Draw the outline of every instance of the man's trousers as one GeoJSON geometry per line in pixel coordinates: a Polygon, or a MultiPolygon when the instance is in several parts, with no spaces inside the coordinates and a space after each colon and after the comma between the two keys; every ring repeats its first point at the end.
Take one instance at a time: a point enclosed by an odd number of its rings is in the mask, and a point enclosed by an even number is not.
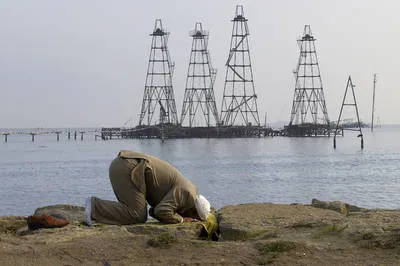
{"type": "Polygon", "coordinates": [[[134,159],[126,159],[118,157],[112,161],[109,170],[109,175],[112,186],[118,202],[100,199],[92,196],[91,218],[96,222],[100,223],[125,225],[126,224],[130,224],[145,223],[147,219],[147,212],[146,191],[144,171],[142,175],[135,175],[138,180],[132,180],[132,171],[140,164],[140,160],[134,159]]]}

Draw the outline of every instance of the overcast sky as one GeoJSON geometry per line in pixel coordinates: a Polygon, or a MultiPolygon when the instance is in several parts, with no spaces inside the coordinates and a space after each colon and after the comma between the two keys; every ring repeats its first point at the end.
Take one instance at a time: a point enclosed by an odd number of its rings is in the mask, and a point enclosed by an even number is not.
{"type": "Polygon", "coordinates": [[[242,3],[250,31],[249,43],[260,116],[262,123],[266,112],[268,123],[289,120],[294,90],[294,72],[299,54],[296,39],[301,35],[305,24],[309,24],[315,38],[329,118],[337,121],[348,75],[352,76],[361,119],[370,123],[372,102],[373,74],[378,73],[376,92],[376,116],[383,123],[400,123],[400,0],[342,0],[329,1],[313,0],[264,0],[234,1],[228,0],[142,1],[70,0],[66,1],[42,0],[1,0],[0,8],[0,128],[17,127],[50,127],[137,126],[142,101],[152,33],[155,19],[161,18],[164,26],[171,34],[169,40],[169,50],[175,65],[173,84],[179,117],[181,111],[192,39],[189,34],[197,22],[202,22],[203,28],[210,33],[209,46],[214,67],[218,69],[215,87],[215,94],[219,111],[221,106],[227,58],[229,52],[232,24],[236,5],[242,3]]]}

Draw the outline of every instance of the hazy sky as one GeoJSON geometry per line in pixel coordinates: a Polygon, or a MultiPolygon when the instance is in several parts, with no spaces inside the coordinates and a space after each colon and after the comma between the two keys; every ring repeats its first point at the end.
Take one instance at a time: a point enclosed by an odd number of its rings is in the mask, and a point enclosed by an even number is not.
{"type": "Polygon", "coordinates": [[[169,48],[175,67],[173,83],[179,117],[181,111],[192,39],[189,34],[197,22],[202,22],[203,28],[210,33],[209,46],[214,67],[218,69],[215,91],[218,110],[221,105],[226,67],[225,63],[229,52],[232,24],[236,5],[242,3],[250,31],[249,43],[260,116],[262,123],[266,112],[268,123],[289,119],[294,90],[294,73],[299,54],[296,39],[301,35],[305,24],[309,24],[316,39],[316,46],[329,116],[332,121],[337,119],[348,76],[352,76],[361,118],[370,123],[372,99],[373,74],[378,73],[376,96],[376,114],[383,123],[400,123],[400,5],[399,0],[337,0],[333,1],[311,0],[260,0],[238,1],[222,0],[142,1],[70,0],[66,1],[42,0],[1,0],[0,8],[0,128],[15,127],[74,127],[97,126],[137,126],[142,101],[152,33],[155,19],[161,18],[164,26],[170,33],[169,48]]]}

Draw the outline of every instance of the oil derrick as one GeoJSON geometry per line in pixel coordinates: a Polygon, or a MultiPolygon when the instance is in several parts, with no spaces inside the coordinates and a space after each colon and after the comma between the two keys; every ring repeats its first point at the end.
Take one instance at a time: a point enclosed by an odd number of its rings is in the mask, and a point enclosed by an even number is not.
{"type": "Polygon", "coordinates": [[[213,88],[216,75],[216,69],[212,68],[210,56],[208,49],[208,32],[203,30],[201,23],[197,22],[194,30],[190,32],[190,36],[193,38],[189,64],[184,98],[181,116],[181,124],[184,125],[184,123],[190,127],[193,127],[201,125],[209,127],[213,124],[219,124],[219,120],[213,88]]]}
{"type": "Polygon", "coordinates": [[[311,29],[309,25],[305,25],[303,35],[298,41],[300,53],[296,70],[294,71],[295,79],[295,89],[289,127],[289,135],[311,136],[322,135],[329,135],[330,131],[329,124],[330,124],[325,101],[321,76],[315,46],[315,39],[312,34],[311,29]]]}
{"type": "Polygon", "coordinates": [[[157,118],[158,120],[158,124],[177,124],[178,120],[172,83],[173,70],[175,64],[171,61],[167,45],[169,33],[163,30],[161,19],[156,19],[154,29],[150,36],[152,36],[152,40],[148,66],[145,86],[143,99],[139,123],[139,125],[146,125],[150,126],[152,122],[157,125],[157,118]]]}
{"type": "Polygon", "coordinates": [[[349,75],[347,83],[339,116],[335,130],[333,144],[334,142],[334,148],[336,148],[336,136],[339,135],[343,135],[343,130],[356,131],[360,133],[356,136],[361,138],[361,149],[363,149],[364,145],[363,135],[361,127],[356,99],[354,89],[355,85],[353,85],[352,81],[350,76],[349,75]],[[355,124],[352,124],[348,126],[342,125],[340,128],[340,124],[342,117],[343,109],[344,107],[348,107],[352,108],[352,106],[355,110],[357,120],[355,124]],[[352,92],[351,96],[348,96],[348,91],[350,87],[352,92]]]}
{"type": "Polygon", "coordinates": [[[255,93],[248,41],[249,30],[247,23],[248,20],[244,17],[243,6],[240,5],[236,6],[235,18],[232,20],[233,24],[230,51],[226,64],[227,68],[225,81],[223,98],[221,110],[221,123],[224,125],[255,125],[260,126],[259,117],[257,107],[257,97],[255,93]]]}

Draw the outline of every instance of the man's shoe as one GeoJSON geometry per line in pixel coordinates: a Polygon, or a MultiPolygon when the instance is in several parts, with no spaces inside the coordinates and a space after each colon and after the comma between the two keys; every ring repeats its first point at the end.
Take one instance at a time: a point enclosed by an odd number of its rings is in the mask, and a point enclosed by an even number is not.
{"type": "Polygon", "coordinates": [[[29,230],[35,230],[41,228],[56,228],[65,226],[69,224],[69,221],[65,219],[62,219],[51,216],[47,214],[44,214],[39,216],[37,215],[29,216],[27,221],[29,230]]]}

